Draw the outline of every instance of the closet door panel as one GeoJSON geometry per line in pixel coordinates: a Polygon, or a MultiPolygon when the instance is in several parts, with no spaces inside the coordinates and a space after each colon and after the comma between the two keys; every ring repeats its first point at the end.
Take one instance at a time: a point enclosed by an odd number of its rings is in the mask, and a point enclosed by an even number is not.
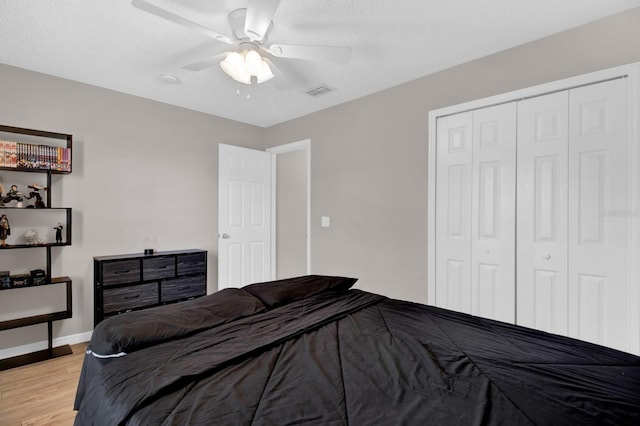
{"type": "Polygon", "coordinates": [[[470,211],[472,168],[472,113],[468,112],[437,119],[437,140],[436,153],[437,157],[436,184],[436,253],[435,257],[436,279],[436,306],[467,313],[471,313],[471,291],[470,287],[471,277],[471,209],[470,211]]]}
{"type": "Polygon", "coordinates": [[[627,162],[628,102],[627,79],[619,79],[570,90],[569,95],[570,102],[569,187],[569,275],[569,336],[621,349],[630,347],[626,342],[627,328],[627,242],[629,208],[628,199],[628,167],[627,162]]]}
{"type": "Polygon", "coordinates": [[[472,220],[471,241],[471,260],[472,264],[471,285],[471,314],[507,322],[515,322],[515,171],[516,149],[516,103],[508,103],[473,111],[473,156],[472,160],[473,180],[471,215],[472,220]]]}
{"type": "Polygon", "coordinates": [[[518,105],[517,206],[517,324],[566,336],[568,331],[567,248],[568,134],[568,92],[564,91],[520,101],[518,105]]]}

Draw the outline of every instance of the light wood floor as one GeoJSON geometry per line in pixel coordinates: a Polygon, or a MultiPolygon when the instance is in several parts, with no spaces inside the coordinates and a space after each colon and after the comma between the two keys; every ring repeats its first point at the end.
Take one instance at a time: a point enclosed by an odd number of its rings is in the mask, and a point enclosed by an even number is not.
{"type": "Polygon", "coordinates": [[[75,417],[73,405],[84,354],[87,343],[71,345],[72,354],[26,366],[0,371],[0,426],[67,426],[72,425],[75,417]]]}

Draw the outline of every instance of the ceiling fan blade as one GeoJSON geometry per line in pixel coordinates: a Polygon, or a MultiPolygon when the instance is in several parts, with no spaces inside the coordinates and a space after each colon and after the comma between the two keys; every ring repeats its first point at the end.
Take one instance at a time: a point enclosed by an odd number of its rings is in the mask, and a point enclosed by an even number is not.
{"type": "Polygon", "coordinates": [[[349,62],[351,58],[351,49],[347,47],[321,46],[303,45],[292,45],[274,44],[267,48],[268,52],[277,57],[329,62],[341,64],[345,64],[349,62]]]}
{"type": "Polygon", "coordinates": [[[182,66],[183,69],[191,71],[200,71],[213,66],[218,65],[227,53],[223,53],[217,55],[211,56],[195,62],[182,66]]]}
{"type": "Polygon", "coordinates": [[[273,17],[279,5],[281,0],[249,0],[247,10],[244,30],[246,35],[253,41],[262,41],[267,33],[273,17]]]}
{"type": "Polygon", "coordinates": [[[214,31],[197,23],[187,19],[167,10],[153,4],[146,0],[132,0],[131,5],[143,11],[191,29],[212,38],[229,44],[233,43],[231,39],[227,36],[214,31]]]}

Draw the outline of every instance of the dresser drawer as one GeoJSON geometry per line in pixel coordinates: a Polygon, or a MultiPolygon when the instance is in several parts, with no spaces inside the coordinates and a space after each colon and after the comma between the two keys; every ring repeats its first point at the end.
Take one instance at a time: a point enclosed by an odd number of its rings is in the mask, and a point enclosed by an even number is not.
{"type": "Polygon", "coordinates": [[[166,280],[161,283],[161,298],[163,303],[191,297],[202,296],[206,294],[206,276],[202,275],[203,276],[196,276],[166,280]]]}
{"type": "Polygon", "coordinates": [[[102,282],[104,286],[131,283],[140,281],[140,260],[120,260],[118,261],[105,262],[102,266],[102,282]]]}
{"type": "Polygon", "coordinates": [[[137,308],[158,304],[159,300],[157,283],[147,283],[149,284],[136,285],[125,287],[104,289],[103,298],[105,314],[116,312],[120,312],[137,308]]]}
{"type": "Polygon", "coordinates": [[[172,257],[160,257],[144,258],[142,259],[143,271],[143,280],[149,280],[167,278],[175,277],[175,257],[171,256],[172,257]]]}
{"type": "Polygon", "coordinates": [[[204,273],[206,270],[206,253],[196,253],[194,254],[186,254],[177,256],[177,274],[181,276],[191,274],[204,273]]]}

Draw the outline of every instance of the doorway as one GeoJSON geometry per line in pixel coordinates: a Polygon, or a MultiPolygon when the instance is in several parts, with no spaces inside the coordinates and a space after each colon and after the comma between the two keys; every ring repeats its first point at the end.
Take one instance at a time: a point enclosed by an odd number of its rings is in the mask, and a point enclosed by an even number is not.
{"type": "Polygon", "coordinates": [[[273,260],[272,269],[275,273],[275,278],[280,279],[309,274],[311,270],[310,241],[310,139],[269,148],[266,152],[273,153],[272,162],[273,183],[272,200],[272,246],[273,260]]]}
{"type": "Polygon", "coordinates": [[[311,270],[310,241],[310,140],[305,140],[261,151],[222,144],[219,145],[218,253],[218,290],[229,287],[239,287],[252,283],[309,274],[311,270]]]}

